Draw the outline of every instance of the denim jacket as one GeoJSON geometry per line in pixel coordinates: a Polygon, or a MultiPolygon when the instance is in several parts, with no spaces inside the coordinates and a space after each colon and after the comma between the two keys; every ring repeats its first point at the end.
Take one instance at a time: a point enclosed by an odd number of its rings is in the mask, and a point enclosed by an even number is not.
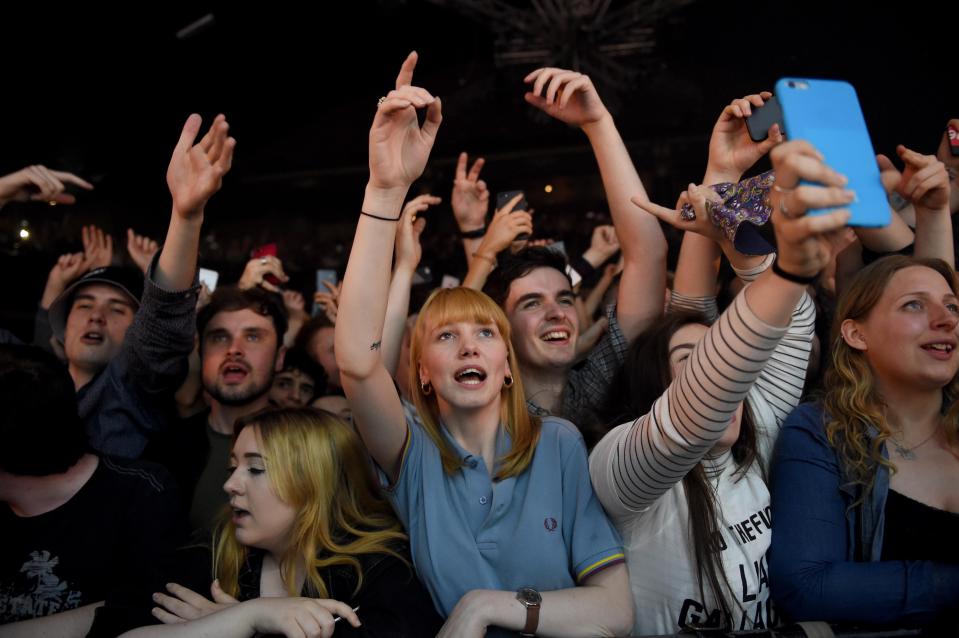
{"type": "MultiPolygon", "coordinates": [[[[851,483],[825,433],[826,419],[820,404],[803,404],[794,410],[782,427],[773,459],[771,492],[774,529],[769,556],[770,592],[780,612],[794,621],[815,620],[876,624],[923,625],[940,620],[945,612],[959,608],[959,565],[928,561],[881,561],[886,498],[889,490],[889,471],[880,465],[871,491],[859,506],[851,507],[861,496],[862,488],[851,483]]],[[[875,437],[878,433],[873,429],[868,436],[875,437]]]]}

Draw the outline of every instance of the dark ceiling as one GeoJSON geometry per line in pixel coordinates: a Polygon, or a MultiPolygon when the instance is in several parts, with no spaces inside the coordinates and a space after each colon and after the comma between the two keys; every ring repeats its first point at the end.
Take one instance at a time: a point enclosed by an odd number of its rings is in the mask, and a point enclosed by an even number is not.
{"type": "MultiPolygon", "coordinates": [[[[89,3],[4,10],[2,105],[0,171],[8,172],[34,162],[77,172],[98,186],[73,209],[11,206],[0,212],[0,249],[9,260],[43,267],[25,278],[36,288],[54,255],[73,246],[81,223],[97,221],[119,234],[128,224],[161,238],[169,211],[164,181],[165,166],[183,120],[194,110],[208,120],[221,111],[227,113],[238,145],[234,169],[209,211],[207,226],[224,244],[250,232],[281,237],[296,229],[339,225],[346,238],[366,180],[366,136],[377,98],[389,89],[399,63],[411,48],[421,53],[415,82],[443,98],[445,120],[423,185],[447,197],[453,160],[461,149],[490,158],[485,175],[494,191],[526,187],[537,210],[576,214],[603,206],[591,155],[580,133],[537,117],[523,101],[522,77],[534,67],[537,52],[556,63],[603,73],[602,90],[654,198],[670,201],[679,185],[701,177],[708,133],[721,108],[733,98],[770,87],[782,75],[843,78],[856,85],[878,151],[892,153],[898,141],[932,153],[946,119],[957,112],[955,33],[947,28],[952,12],[930,2],[898,3],[887,9],[870,2],[606,2],[602,0],[539,0],[534,4],[496,0],[355,0],[345,3],[128,3],[108,10],[89,3]],[[14,246],[11,229],[22,219],[47,230],[32,247],[14,246]],[[585,18],[557,17],[563,6],[590,17],[605,11],[606,21],[584,31],[585,18]],[[214,20],[188,38],[178,38],[176,32],[210,14],[214,20]],[[561,185],[549,199],[540,188],[547,181],[561,185]]],[[[40,292],[24,286],[15,305],[29,309],[40,292]]]]}

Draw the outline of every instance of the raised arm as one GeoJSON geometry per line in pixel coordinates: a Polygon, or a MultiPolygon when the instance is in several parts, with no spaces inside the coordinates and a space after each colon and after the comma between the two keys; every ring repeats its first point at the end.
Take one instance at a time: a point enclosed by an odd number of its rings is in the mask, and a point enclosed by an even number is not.
{"type": "Polygon", "coordinates": [[[513,209],[523,197],[520,193],[513,198],[501,209],[495,212],[488,228],[472,258],[467,275],[462,286],[481,291],[485,284],[489,275],[496,266],[498,255],[509,247],[518,236],[525,233],[530,235],[533,231],[532,216],[528,211],[513,211],[513,209]]]}
{"type": "Polygon", "coordinates": [[[533,88],[524,96],[527,102],[559,120],[582,129],[589,139],[597,160],[613,222],[620,240],[624,261],[624,267],[617,298],[617,319],[623,334],[629,342],[646,329],[663,312],[667,245],[657,220],[634,206],[629,198],[635,197],[648,202],[644,187],[612,118],[597,93],[589,77],[572,71],[550,68],[535,70],[524,79],[533,88]]]}
{"type": "Polygon", "coordinates": [[[231,169],[236,140],[228,135],[229,126],[224,115],[219,114],[199,144],[193,145],[201,125],[201,116],[194,114],[187,119],[171,158],[167,173],[167,182],[173,201],[173,207],[167,235],[152,277],[159,287],[171,291],[183,290],[192,286],[196,275],[200,234],[206,203],[220,189],[224,175],[231,169]]]}
{"type": "Polygon", "coordinates": [[[341,294],[335,333],[335,352],[345,392],[353,407],[357,427],[373,458],[391,478],[396,478],[407,431],[401,403],[391,377],[384,364],[381,348],[397,222],[410,186],[423,172],[442,119],[440,101],[425,90],[411,85],[417,57],[415,51],[405,60],[396,80],[396,88],[379,103],[370,133],[369,146],[370,179],[367,186],[341,294]],[[421,128],[417,120],[416,109],[426,109],[426,117],[421,128]]]}
{"type": "Polygon", "coordinates": [[[486,218],[489,208],[489,191],[485,181],[480,178],[480,173],[485,163],[485,158],[476,158],[467,172],[468,156],[466,152],[461,152],[458,158],[451,198],[451,205],[456,223],[461,237],[468,267],[472,265],[473,255],[478,250],[486,228],[486,218]]]}
{"type": "Polygon", "coordinates": [[[422,256],[420,237],[426,225],[426,219],[417,215],[429,207],[441,203],[441,198],[430,195],[420,195],[407,203],[404,207],[397,231],[393,273],[391,277],[382,344],[383,360],[391,376],[395,377],[398,366],[409,309],[409,302],[413,276],[422,256]]]}
{"type": "Polygon", "coordinates": [[[594,486],[608,512],[621,514],[642,511],[683,478],[715,444],[727,428],[734,413],[787,331],[794,311],[805,290],[804,280],[813,279],[829,260],[831,246],[823,234],[844,227],[849,212],[841,209],[823,216],[807,217],[803,213],[813,207],[845,205],[852,201],[852,194],[842,189],[843,178],[822,163],[822,157],[806,142],[791,142],[775,148],[772,157],[783,189],[772,194],[774,225],[780,250],[778,267],[766,271],[740,295],[698,343],[667,390],[655,403],[647,416],[614,429],[595,447],[590,465],[594,486]],[[796,188],[801,178],[827,185],[796,188]],[[789,217],[783,214],[782,198],[788,198],[789,217]]]}
{"type": "Polygon", "coordinates": [[[934,156],[920,154],[901,145],[896,150],[906,164],[897,191],[913,205],[916,217],[915,240],[915,253],[916,257],[940,258],[955,268],[955,259],[950,208],[950,179],[945,165],[934,156]]]}

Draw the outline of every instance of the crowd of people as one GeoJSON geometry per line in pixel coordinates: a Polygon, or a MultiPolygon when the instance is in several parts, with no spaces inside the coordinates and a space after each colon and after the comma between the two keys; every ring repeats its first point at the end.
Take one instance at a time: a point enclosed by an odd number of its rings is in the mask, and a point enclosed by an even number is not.
{"type": "MultiPolygon", "coordinates": [[[[292,289],[279,257],[252,256],[238,282],[200,283],[198,257],[206,205],[223,185],[237,145],[223,114],[201,136],[201,117],[191,114],[172,153],[166,178],[173,206],[163,243],[128,230],[126,248],[134,267],[117,265],[112,236],[84,226],[81,251],[58,258],[39,299],[32,344],[0,328],[0,530],[0,636],[499,636],[650,636],[695,629],[756,630],[807,620],[867,628],[922,628],[943,636],[959,631],[959,297],[951,216],[959,211],[959,157],[951,154],[948,135],[931,155],[899,146],[897,162],[876,156],[893,221],[880,229],[847,225],[856,193],[816,147],[771,125],[763,141],[753,141],[745,122],[773,96],[762,91],[729,102],[711,133],[704,175],[665,207],[650,200],[611,115],[589,77],[574,71],[542,67],[525,77],[525,101],[555,120],[583,131],[595,155],[612,223],[595,227],[587,252],[568,256],[516,193],[493,210],[481,160],[461,153],[449,197],[469,272],[415,304],[412,296],[429,209],[448,194],[409,195],[445,125],[441,100],[414,82],[417,53],[409,54],[375,112],[369,134],[369,177],[342,282],[325,281],[311,301],[292,289]],[[675,271],[667,271],[669,226],[682,237],[675,271]],[[773,170],[748,175],[767,156],[773,170]],[[736,276],[718,277],[724,260],[736,276]]],[[[33,166],[0,178],[0,201],[71,203],[92,185],[71,173],[33,166]]]]}

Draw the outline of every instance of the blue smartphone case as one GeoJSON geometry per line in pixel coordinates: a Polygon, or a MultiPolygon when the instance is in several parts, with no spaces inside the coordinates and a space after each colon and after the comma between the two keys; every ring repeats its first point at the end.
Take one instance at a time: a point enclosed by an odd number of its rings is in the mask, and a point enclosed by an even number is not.
{"type": "MultiPolygon", "coordinates": [[[[851,214],[849,226],[879,227],[888,225],[891,221],[889,204],[881,182],[875,154],[855,90],[849,83],[841,81],[794,78],[782,78],[775,84],[775,91],[782,109],[786,135],[789,140],[808,140],[825,158],[825,163],[834,170],[846,176],[849,181],[847,188],[855,190],[856,200],[847,207],[851,214]]],[[[806,213],[811,215],[827,213],[835,209],[812,209],[806,213]]]]}

